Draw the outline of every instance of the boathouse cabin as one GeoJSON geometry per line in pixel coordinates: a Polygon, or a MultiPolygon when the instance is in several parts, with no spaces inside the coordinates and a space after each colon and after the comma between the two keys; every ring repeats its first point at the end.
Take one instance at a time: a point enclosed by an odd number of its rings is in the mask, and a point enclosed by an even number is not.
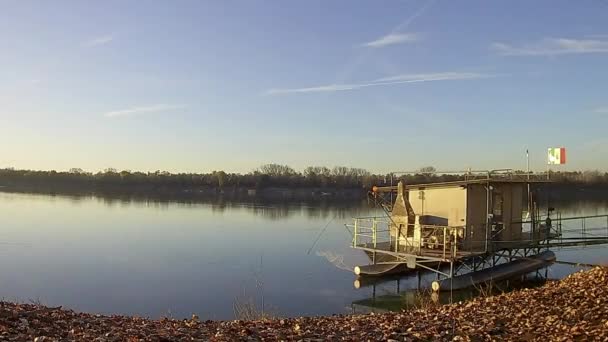
{"type": "Polygon", "coordinates": [[[530,236],[522,232],[522,215],[524,208],[526,193],[526,182],[509,180],[489,180],[486,179],[414,185],[405,185],[401,181],[397,187],[397,196],[392,206],[391,219],[391,235],[394,241],[398,235],[398,249],[418,253],[423,248],[433,248],[434,241],[437,245],[456,242],[459,250],[473,252],[491,251],[522,240],[524,235],[526,240],[530,236]]]}

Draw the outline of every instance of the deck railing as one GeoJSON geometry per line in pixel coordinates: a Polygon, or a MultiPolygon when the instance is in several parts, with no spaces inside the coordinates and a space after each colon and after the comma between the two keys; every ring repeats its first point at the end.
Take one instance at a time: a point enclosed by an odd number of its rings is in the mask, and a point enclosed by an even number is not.
{"type": "Polygon", "coordinates": [[[569,241],[580,241],[580,244],[584,244],[588,242],[592,243],[601,240],[608,240],[608,215],[597,215],[562,218],[560,214],[558,217],[552,220],[552,230],[556,229],[559,234],[552,240],[556,240],[562,243],[569,241]]]}
{"type": "Polygon", "coordinates": [[[533,222],[529,221],[513,222],[516,224],[529,225],[531,228],[529,239],[523,239],[519,241],[538,243],[538,245],[563,243],[569,241],[580,241],[580,245],[586,242],[597,242],[599,240],[608,240],[608,214],[571,217],[562,217],[561,213],[555,213],[550,221],[546,219],[536,221],[536,227],[532,227],[533,222]]]}
{"type": "Polygon", "coordinates": [[[420,236],[408,236],[405,229],[402,231],[389,217],[361,217],[353,219],[353,223],[346,226],[353,231],[352,247],[357,248],[363,248],[371,251],[384,252],[395,255],[403,254],[424,256],[429,255],[435,256],[444,260],[452,259],[456,257],[461,245],[465,230],[465,226],[416,225],[411,225],[415,230],[419,230],[420,236]]]}
{"type": "Polygon", "coordinates": [[[391,237],[390,230],[391,220],[386,217],[362,217],[353,219],[353,224],[346,226],[353,229],[353,239],[352,244],[354,248],[360,245],[372,245],[375,249],[378,245],[378,242],[387,243],[392,246],[393,241],[391,237]]]}

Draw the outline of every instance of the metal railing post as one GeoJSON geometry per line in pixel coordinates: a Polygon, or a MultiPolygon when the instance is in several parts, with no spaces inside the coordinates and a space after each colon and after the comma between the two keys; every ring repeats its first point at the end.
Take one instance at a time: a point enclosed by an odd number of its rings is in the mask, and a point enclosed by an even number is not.
{"type": "Polygon", "coordinates": [[[375,218],[374,218],[372,222],[373,222],[372,224],[373,246],[375,249],[377,245],[377,222],[375,218]]]}
{"type": "MultiPolygon", "coordinates": [[[[417,253],[418,253],[422,254],[423,236],[423,226],[421,225],[419,225],[420,238],[418,240],[418,248],[417,253]]],[[[415,225],[414,227],[414,233],[415,231],[415,225]]]]}
{"type": "MultiPolygon", "coordinates": [[[[457,250],[458,233],[457,229],[455,232],[453,248],[452,258],[456,258],[457,250]]],[[[463,237],[464,235],[464,228],[463,230],[463,237]]]]}
{"type": "Polygon", "coordinates": [[[396,226],[396,231],[395,248],[395,252],[398,252],[399,240],[400,240],[401,230],[401,226],[400,224],[397,228],[396,226]]]}
{"type": "Polygon", "coordinates": [[[560,242],[563,241],[562,228],[562,220],[561,211],[559,214],[559,223],[558,227],[559,231],[558,231],[560,242]]]}
{"type": "Polygon", "coordinates": [[[357,233],[358,227],[358,220],[356,219],[355,218],[354,229],[353,246],[356,247],[357,245],[357,237],[358,231],[357,233]]]}
{"type": "Polygon", "coordinates": [[[446,239],[447,229],[445,226],[443,229],[443,258],[445,261],[446,257],[446,239]]]}
{"type": "Polygon", "coordinates": [[[582,218],[582,233],[581,237],[583,237],[583,239],[586,235],[585,229],[586,231],[585,224],[585,218],[582,218]]]}

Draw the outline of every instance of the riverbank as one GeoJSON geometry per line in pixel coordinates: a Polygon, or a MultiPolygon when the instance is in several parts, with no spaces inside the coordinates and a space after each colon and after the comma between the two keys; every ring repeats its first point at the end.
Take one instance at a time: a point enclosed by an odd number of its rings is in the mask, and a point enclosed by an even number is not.
{"type": "MultiPolygon", "coordinates": [[[[97,185],[75,186],[71,184],[4,183],[0,182],[0,192],[32,194],[56,196],[67,196],[73,198],[84,198],[93,196],[110,200],[127,201],[144,201],[199,203],[240,202],[281,203],[332,203],[347,204],[368,202],[367,196],[369,188],[361,187],[344,188],[332,187],[273,187],[255,188],[239,186],[233,186],[221,188],[209,186],[195,187],[157,186],[145,185],[141,186],[125,185],[97,185]]],[[[558,183],[547,185],[537,185],[541,190],[542,195],[538,199],[541,204],[555,206],[559,209],[562,203],[583,200],[592,200],[605,205],[608,192],[608,185],[604,184],[595,185],[572,183],[558,183]]]]}
{"type": "Polygon", "coordinates": [[[149,200],[191,202],[205,202],[222,200],[239,201],[296,201],[321,202],[351,202],[366,200],[367,189],[361,188],[319,188],[315,187],[289,188],[271,187],[260,189],[254,189],[243,187],[218,188],[210,187],[189,188],[108,186],[90,187],[50,186],[28,185],[4,185],[0,184],[0,192],[51,195],[60,195],[74,197],[87,197],[94,196],[104,198],[111,198],[127,200],[149,200]]]}
{"type": "Polygon", "coordinates": [[[161,319],[155,320],[133,317],[96,315],[34,305],[0,302],[0,340],[17,341],[56,341],[60,340],[93,341],[160,341],[202,340],[221,341],[250,340],[341,340],[358,341],[395,340],[400,341],[423,340],[468,341],[491,340],[547,340],[556,341],[589,340],[606,341],[608,337],[608,268],[597,267],[587,271],[576,273],[563,280],[549,283],[539,288],[522,290],[497,296],[474,299],[468,302],[397,313],[281,319],[253,321],[200,321],[196,317],[186,320],[161,319]]]}

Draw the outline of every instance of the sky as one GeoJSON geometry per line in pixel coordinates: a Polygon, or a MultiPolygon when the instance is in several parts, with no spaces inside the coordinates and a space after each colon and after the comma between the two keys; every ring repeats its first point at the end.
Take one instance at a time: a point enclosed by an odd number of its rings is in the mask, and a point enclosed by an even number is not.
{"type": "Polygon", "coordinates": [[[567,165],[551,167],[555,170],[608,169],[608,1],[380,1],[118,1],[52,1],[0,0],[0,167],[66,170],[73,168],[95,171],[111,168],[143,171],[202,172],[221,170],[246,173],[265,163],[281,163],[300,169],[313,165],[362,167],[374,172],[413,170],[430,164],[440,170],[526,168],[525,150],[529,150],[532,170],[545,171],[547,147],[566,147],[567,165]]]}

